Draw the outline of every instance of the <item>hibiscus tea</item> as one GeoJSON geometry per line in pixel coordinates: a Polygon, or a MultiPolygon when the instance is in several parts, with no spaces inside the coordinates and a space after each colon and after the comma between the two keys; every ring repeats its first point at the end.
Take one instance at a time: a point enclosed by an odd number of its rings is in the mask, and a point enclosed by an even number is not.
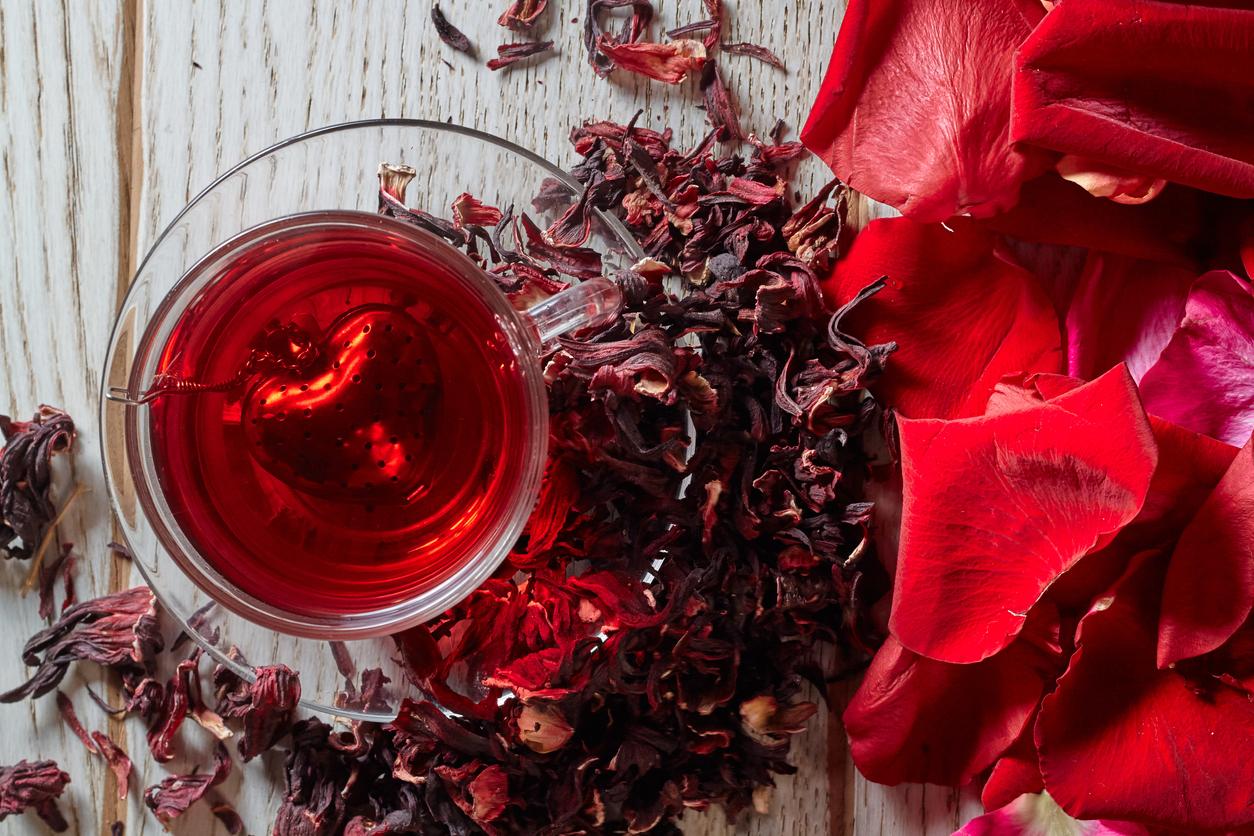
{"type": "Polygon", "coordinates": [[[494,547],[513,516],[536,451],[525,368],[511,324],[464,272],[475,270],[398,228],[399,222],[365,216],[365,221],[329,224],[276,222],[274,231],[247,234],[208,260],[212,276],[187,304],[164,342],[149,403],[149,427],[155,475],[167,513],[188,545],[230,586],[283,613],[331,619],[385,611],[427,593],[494,547]]]}

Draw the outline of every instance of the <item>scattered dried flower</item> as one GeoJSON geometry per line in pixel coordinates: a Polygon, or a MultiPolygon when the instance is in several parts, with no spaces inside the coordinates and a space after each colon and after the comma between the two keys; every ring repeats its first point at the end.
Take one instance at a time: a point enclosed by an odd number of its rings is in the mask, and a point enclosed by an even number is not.
{"type": "Polygon", "coordinates": [[[43,540],[45,532],[58,513],[51,498],[52,478],[51,459],[55,454],[70,450],[76,435],[73,421],[68,414],[54,407],[43,405],[30,422],[22,422],[0,415],[0,431],[6,443],[0,451],[0,558],[29,559],[43,540]],[[14,546],[15,540],[21,540],[22,546],[14,546]]]}
{"type": "Polygon", "coordinates": [[[29,696],[38,697],[56,687],[75,660],[86,660],[107,666],[142,670],[151,664],[154,655],[163,645],[157,625],[154,595],[148,587],[143,586],[73,605],[55,625],[41,631],[29,640],[23,650],[23,660],[30,666],[37,666],[37,670],[26,683],[0,695],[0,702],[13,702],[29,696]]]}
{"type": "Polygon", "coordinates": [[[218,713],[225,718],[242,720],[244,725],[238,744],[241,758],[246,762],[270,748],[291,729],[293,714],[300,698],[300,684],[296,674],[284,665],[257,667],[252,683],[246,682],[224,666],[219,665],[214,674],[218,713]]]}
{"type": "Polygon", "coordinates": [[[219,742],[215,748],[215,765],[212,772],[170,776],[157,785],[147,787],[144,796],[145,803],[164,827],[182,814],[194,803],[204,797],[210,789],[226,780],[232,765],[225,746],[219,742]]]}
{"type": "Polygon", "coordinates": [[[31,808],[54,832],[65,832],[69,826],[56,804],[71,776],[60,770],[54,761],[48,760],[31,763],[23,759],[17,765],[0,767],[0,822],[10,815],[20,814],[31,808]]]}

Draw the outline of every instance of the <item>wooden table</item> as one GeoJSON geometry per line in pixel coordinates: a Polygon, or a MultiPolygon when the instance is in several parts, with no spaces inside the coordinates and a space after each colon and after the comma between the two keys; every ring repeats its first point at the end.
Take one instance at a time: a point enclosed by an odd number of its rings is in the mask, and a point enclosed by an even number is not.
{"type": "MultiPolygon", "coordinates": [[[[587,117],[626,121],[641,107],[644,125],[674,128],[678,144],[692,143],[707,130],[695,84],[669,87],[617,73],[607,82],[588,71],[575,19],[583,14],[583,0],[554,0],[542,33],[557,42],[557,56],[499,74],[443,46],[434,35],[427,0],[202,2],[178,0],[0,0],[0,142],[4,179],[0,215],[0,411],[25,416],[41,401],[63,406],[80,420],[79,447],[68,469],[89,491],[69,512],[60,532],[84,554],[78,582],[82,598],[139,582],[105,550],[112,533],[96,433],[99,382],[112,319],[139,260],[161,229],[195,192],[232,163],[282,138],[329,123],[384,115],[445,119],[498,133],[559,162],[571,162],[568,128],[587,117]]],[[[800,774],[781,780],[771,815],[728,825],[720,812],[684,818],[690,834],[947,834],[978,811],[978,803],[949,789],[910,787],[887,790],[867,783],[847,764],[837,724],[822,716],[794,748],[800,774]]],[[[114,820],[126,821],[128,834],[156,833],[161,828],[142,805],[142,789],[167,773],[147,756],[142,726],[109,719],[80,690],[84,683],[105,687],[99,672],[84,665],[65,682],[88,728],[107,729],[137,760],[130,798],[119,802],[111,775],[62,726],[52,699],[0,707],[0,764],[27,758],[55,758],[74,778],[62,803],[75,833],[106,832],[114,820]]],[[[728,40],[761,42],[787,59],[789,74],[745,57],[727,56],[723,64],[747,126],[764,134],[780,116],[797,130],[817,89],[842,13],[842,0],[726,0],[731,19],[728,40]]],[[[222,790],[238,805],[250,833],[265,833],[282,790],[280,754],[273,753],[236,772],[222,790]]],[[[16,595],[27,567],[0,565],[6,624],[0,632],[0,684],[8,688],[20,678],[19,647],[40,626],[34,599],[16,595]]],[[[443,0],[442,9],[477,43],[481,57],[512,37],[494,21],[505,0],[443,0]]],[[[652,32],[701,17],[698,0],[656,0],[660,18],[652,32]]],[[[171,828],[183,834],[221,833],[205,809],[196,809],[171,828]]],[[[205,759],[201,730],[188,722],[184,737],[189,757],[169,764],[174,770],[205,759]]],[[[23,816],[0,824],[3,833],[45,833],[38,819],[23,816]]],[[[825,177],[817,164],[803,172],[803,193],[825,177]]]]}

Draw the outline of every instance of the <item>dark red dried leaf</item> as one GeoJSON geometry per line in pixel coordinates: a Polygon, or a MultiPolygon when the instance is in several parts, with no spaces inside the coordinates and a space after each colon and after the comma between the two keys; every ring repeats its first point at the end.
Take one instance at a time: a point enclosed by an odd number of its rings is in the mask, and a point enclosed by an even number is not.
{"type": "Polygon", "coordinates": [[[129,778],[132,767],[132,763],[126,752],[104,733],[94,730],[91,735],[99,754],[105,759],[115,776],[118,788],[119,798],[124,798],[128,795],[129,778]]]}
{"type": "Polygon", "coordinates": [[[735,110],[731,102],[730,94],[723,80],[716,61],[711,60],[706,64],[701,77],[701,87],[705,102],[707,119],[714,128],[719,141],[742,141],[745,137],[735,110]]]}
{"type": "Polygon", "coordinates": [[[79,720],[69,697],[59,690],[55,693],[58,709],[65,723],[90,752],[96,752],[96,747],[90,736],[79,720]]]}
{"type": "Polygon", "coordinates": [[[45,560],[38,573],[39,606],[38,611],[41,618],[49,621],[55,612],[54,597],[56,581],[61,578],[63,582],[64,598],[61,609],[62,613],[76,602],[73,581],[73,570],[78,558],[74,555],[72,544],[64,543],[56,559],[45,560]]]}

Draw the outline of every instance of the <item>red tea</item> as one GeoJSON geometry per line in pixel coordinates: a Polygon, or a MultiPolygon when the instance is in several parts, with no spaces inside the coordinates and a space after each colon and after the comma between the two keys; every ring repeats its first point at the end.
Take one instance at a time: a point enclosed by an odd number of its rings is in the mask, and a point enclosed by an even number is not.
{"type": "Polygon", "coordinates": [[[150,405],[152,448],[162,496],[183,535],[222,576],[248,595],[289,613],[340,616],[377,611],[428,591],[477,555],[517,504],[516,487],[532,454],[523,370],[497,315],[457,271],[406,236],[383,226],[337,226],[301,228],[245,243],[181,315],[162,349],[158,381],[168,382],[150,405]]]}

